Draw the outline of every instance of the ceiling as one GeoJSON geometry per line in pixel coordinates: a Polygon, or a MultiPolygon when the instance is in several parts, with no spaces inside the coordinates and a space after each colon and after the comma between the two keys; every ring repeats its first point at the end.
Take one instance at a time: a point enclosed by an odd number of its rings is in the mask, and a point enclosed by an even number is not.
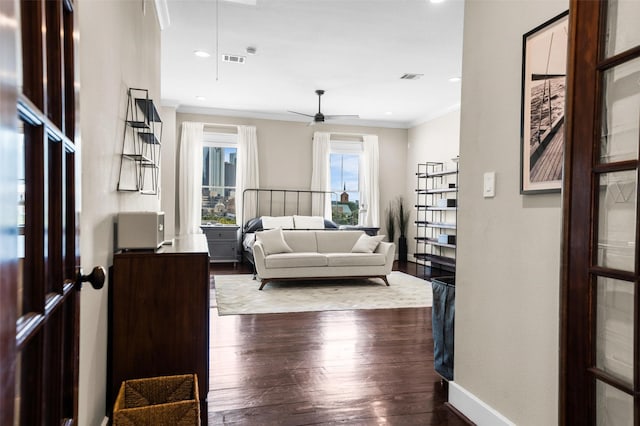
{"type": "Polygon", "coordinates": [[[176,106],[180,112],[205,112],[215,114],[301,121],[311,121],[305,117],[287,112],[296,111],[314,115],[318,109],[317,89],[323,89],[322,111],[325,115],[358,114],[360,119],[336,120],[331,123],[407,128],[460,107],[460,81],[450,82],[451,78],[461,76],[462,50],[463,0],[449,0],[439,3],[420,0],[167,0],[170,23],[162,30],[162,104],[176,106]],[[222,62],[222,54],[246,56],[244,64],[222,62]],[[423,74],[422,78],[415,80],[400,79],[406,73],[423,74]],[[207,59],[194,56],[196,49],[212,54],[207,59]],[[246,53],[248,46],[257,49],[254,55],[246,53]]]}

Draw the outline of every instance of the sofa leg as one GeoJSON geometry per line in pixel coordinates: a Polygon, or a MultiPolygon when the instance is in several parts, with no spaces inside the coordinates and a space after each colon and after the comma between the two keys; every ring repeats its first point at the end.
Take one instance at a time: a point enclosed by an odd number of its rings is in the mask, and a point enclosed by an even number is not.
{"type": "Polygon", "coordinates": [[[269,280],[263,279],[261,281],[261,286],[260,284],[259,290],[262,290],[265,285],[269,282],[269,280]]]}
{"type": "Polygon", "coordinates": [[[389,282],[388,281],[386,276],[380,276],[381,279],[385,282],[386,286],[390,286],[389,282]]]}

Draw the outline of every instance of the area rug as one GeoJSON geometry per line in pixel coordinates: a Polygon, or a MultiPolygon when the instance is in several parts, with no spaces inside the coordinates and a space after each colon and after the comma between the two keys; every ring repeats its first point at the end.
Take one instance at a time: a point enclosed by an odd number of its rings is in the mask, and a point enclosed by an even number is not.
{"type": "Polygon", "coordinates": [[[391,286],[387,287],[380,279],[360,279],[352,280],[344,279],[320,281],[277,281],[268,283],[262,291],[258,290],[260,283],[249,274],[233,275],[215,275],[214,278],[216,303],[219,315],[274,313],[343,310],[404,308],[411,307],[430,307],[432,303],[431,283],[398,271],[394,271],[387,277],[391,286]]]}

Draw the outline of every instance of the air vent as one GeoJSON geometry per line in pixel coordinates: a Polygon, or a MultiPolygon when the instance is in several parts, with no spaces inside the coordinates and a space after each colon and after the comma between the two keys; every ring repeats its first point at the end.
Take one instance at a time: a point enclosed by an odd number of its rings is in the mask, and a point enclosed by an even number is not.
{"type": "Polygon", "coordinates": [[[418,74],[406,73],[400,77],[401,79],[412,80],[417,80],[423,77],[423,74],[418,74]]]}
{"type": "Polygon", "coordinates": [[[246,57],[244,56],[227,54],[223,54],[222,57],[223,62],[225,62],[243,64],[245,63],[246,57]]]}

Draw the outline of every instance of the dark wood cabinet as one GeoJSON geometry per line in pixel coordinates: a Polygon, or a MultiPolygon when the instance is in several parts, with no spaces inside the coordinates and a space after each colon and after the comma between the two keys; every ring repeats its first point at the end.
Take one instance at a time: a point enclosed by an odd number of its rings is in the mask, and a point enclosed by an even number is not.
{"type": "Polygon", "coordinates": [[[169,375],[197,373],[198,381],[202,424],[206,424],[207,414],[207,395],[209,388],[209,255],[205,235],[195,235],[187,238],[176,238],[172,246],[164,246],[156,251],[139,251],[119,252],[114,255],[109,292],[109,330],[107,407],[110,412],[122,380],[169,375]]]}

